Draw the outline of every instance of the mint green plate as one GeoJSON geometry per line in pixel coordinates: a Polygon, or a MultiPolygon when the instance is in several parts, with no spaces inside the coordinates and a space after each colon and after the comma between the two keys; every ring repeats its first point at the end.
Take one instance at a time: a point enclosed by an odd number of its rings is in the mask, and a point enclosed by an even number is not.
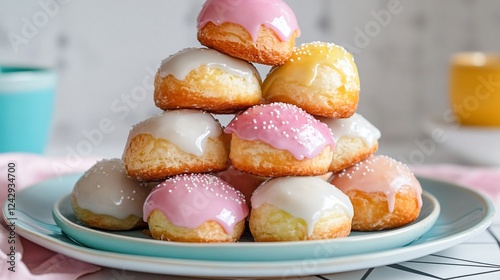
{"type": "MultiPolygon", "coordinates": [[[[69,206],[67,195],[80,175],[76,174],[40,183],[18,192],[16,198],[16,227],[17,233],[34,242],[55,251],[83,261],[109,267],[155,273],[195,276],[228,277],[258,277],[293,276],[339,272],[390,264],[409,260],[439,251],[460,243],[478,234],[487,228],[492,222],[494,210],[493,206],[487,198],[472,190],[452,184],[421,178],[419,179],[425,191],[423,208],[419,219],[410,225],[394,230],[369,233],[353,233],[348,238],[331,240],[272,243],[243,242],[228,244],[191,244],[160,241],[151,239],[139,231],[127,232],[109,232],[91,229],[81,225],[75,219],[69,206]],[[52,211],[57,223],[52,218],[52,211]]],[[[13,217],[9,214],[7,202],[3,208],[5,221],[13,217]]]]}
{"type": "Polygon", "coordinates": [[[309,259],[326,258],[366,253],[395,248],[403,246],[417,239],[430,229],[439,216],[440,208],[438,201],[430,193],[424,192],[423,197],[423,207],[421,213],[416,221],[400,228],[376,232],[352,232],[350,236],[346,238],[312,241],[259,243],[252,242],[250,233],[246,233],[242,241],[235,243],[186,243],[155,240],[146,235],[141,230],[129,231],[105,231],[86,227],[76,218],[71,207],[69,195],[65,196],[55,204],[53,213],[54,219],[63,232],[71,238],[80,243],[91,248],[120,253],[159,257],[204,260],[235,261],[283,261],[309,259]]]}

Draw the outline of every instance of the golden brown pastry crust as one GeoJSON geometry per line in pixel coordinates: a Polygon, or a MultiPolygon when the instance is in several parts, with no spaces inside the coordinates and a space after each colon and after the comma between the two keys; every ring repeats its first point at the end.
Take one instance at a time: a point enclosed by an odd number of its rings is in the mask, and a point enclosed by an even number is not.
{"type": "Polygon", "coordinates": [[[234,242],[239,239],[243,232],[245,227],[245,220],[238,222],[234,227],[232,234],[228,234],[221,225],[214,221],[210,221],[206,222],[194,229],[180,227],[173,225],[161,211],[154,209],[148,218],[148,223],[151,234],[154,239],[171,241],[186,242],[202,242],[206,243],[223,242],[234,242]]]}
{"type": "Polygon", "coordinates": [[[102,214],[97,214],[92,212],[91,209],[84,209],[79,206],[74,195],[71,198],[71,205],[74,212],[76,218],[80,221],[87,225],[87,226],[107,230],[128,230],[145,228],[147,227],[147,223],[143,221],[142,217],[131,215],[124,219],[119,219],[108,215],[102,214]]]}
{"type": "Polygon", "coordinates": [[[353,205],[354,211],[354,215],[352,223],[352,230],[359,231],[374,231],[399,227],[414,221],[418,216],[420,212],[417,195],[413,189],[406,187],[402,187],[396,195],[394,209],[393,213],[389,212],[387,198],[384,193],[367,193],[362,191],[354,190],[347,193],[353,205]]]}
{"type": "Polygon", "coordinates": [[[331,172],[339,172],[346,168],[347,168],[367,158],[373,154],[378,150],[378,141],[375,141],[371,147],[365,144],[363,140],[358,138],[354,138],[342,137],[336,144],[333,155],[333,159],[330,165],[329,170],[331,172]]]}
{"type": "Polygon", "coordinates": [[[240,58],[247,61],[252,62],[269,65],[278,65],[284,63],[292,54],[295,44],[295,39],[297,36],[297,31],[292,34],[289,41],[283,43],[273,30],[263,25],[261,27],[259,31],[257,40],[255,42],[245,28],[235,23],[224,23],[218,26],[210,22],[198,31],[197,37],[201,44],[219,51],[234,57],[240,58]]]}
{"type": "Polygon", "coordinates": [[[234,113],[258,104],[262,101],[260,77],[256,75],[250,80],[220,70],[203,65],[197,69],[190,72],[184,80],[178,80],[173,75],[169,75],[163,78],[157,72],[155,79],[154,100],[156,106],[163,110],[178,109],[199,109],[218,114],[234,113]]]}
{"type": "Polygon", "coordinates": [[[205,153],[201,156],[197,156],[183,151],[175,145],[164,139],[157,139],[149,134],[139,134],[131,140],[129,145],[126,149],[123,160],[128,175],[136,180],[145,181],[159,181],[178,174],[189,173],[196,173],[217,172],[227,169],[228,165],[228,155],[229,153],[227,139],[223,134],[215,139],[209,138],[205,148],[205,153]]]}
{"type": "Polygon", "coordinates": [[[322,152],[315,158],[310,159],[306,158],[302,160],[298,160],[288,151],[276,149],[269,145],[259,140],[255,140],[249,141],[240,139],[236,134],[232,135],[229,157],[234,167],[239,170],[245,172],[255,175],[265,177],[300,176],[313,176],[322,175],[328,172],[328,169],[332,159],[333,153],[330,146],[326,146],[322,152]]]}

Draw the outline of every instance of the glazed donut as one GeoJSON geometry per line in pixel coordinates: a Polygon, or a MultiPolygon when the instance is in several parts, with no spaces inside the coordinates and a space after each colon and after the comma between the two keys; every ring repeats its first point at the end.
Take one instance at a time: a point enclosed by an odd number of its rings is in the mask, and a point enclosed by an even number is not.
{"type": "Polygon", "coordinates": [[[118,159],[101,160],[95,164],[80,177],[74,186],[71,195],[71,205],[76,218],[85,224],[91,227],[108,230],[129,230],[148,226],[142,219],[142,207],[145,200],[152,188],[152,185],[138,182],[130,178],[126,174],[125,169],[122,161],[118,159]]]}
{"type": "Polygon", "coordinates": [[[300,36],[300,32],[295,15],[289,6],[281,0],[247,0],[243,1],[221,0],[207,0],[198,16],[198,39],[201,44],[227,54],[247,61],[269,65],[276,65],[281,64],[292,55],[296,37],[300,36]]]}
{"type": "Polygon", "coordinates": [[[156,239],[184,242],[233,242],[239,239],[244,230],[248,209],[243,195],[221,179],[213,175],[205,174],[185,174],[172,177],[155,187],[145,201],[143,209],[143,219],[148,222],[149,227],[152,237],[156,239]]]}
{"type": "Polygon", "coordinates": [[[348,236],[351,229],[351,222],[353,215],[353,207],[348,197],[332,185],[317,177],[282,177],[271,179],[263,183],[254,193],[251,199],[252,207],[249,222],[249,226],[255,241],[286,241],[311,240],[335,238],[348,236]]]}
{"type": "Polygon", "coordinates": [[[257,176],[240,171],[235,168],[231,165],[228,169],[217,174],[217,176],[223,180],[228,183],[243,194],[246,198],[246,202],[250,209],[251,203],[250,199],[253,193],[258,186],[268,179],[267,177],[263,177],[257,176]]]}
{"type": "Polygon", "coordinates": [[[314,42],[301,45],[295,49],[291,57],[283,65],[272,68],[263,83],[262,90],[263,97],[269,102],[282,102],[294,104],[305,110],[310,114],[332,118],[347,118],[353,115],[357,108],[360,88],[358,71],[351,54],[341,47],[331,43],[314,42]]]}
{"type": "Polygon", "coordinates": [[[164,110],[177,109],[199,109],[214,113],[232,113],[246,109],[261,102],[261,78],[255,67],[247,62],[221,53],[213,49],[199,48],[189,48],[179,52],[162,61],[155,78],[154,100],[156,106],[164,110]]]}
{"type": "Polygon", "coordinates": [[[150,118],[134,126],[130,133],[124,150],[123,159],[128,175],[136,180],[145,181],[158,181],[177,174],[197,172],[198,173],[223,171],[227,168],[228,152],[229,144],[226,137],[222,132],[222,128],[217,120],[210,114],[202,111],[189,109],[166,111],[150,118]]]}
{"type": "Polygon", "coordinates": [[[386,156],[372,156],[367,159],[358,163],[351,167],[333,176],[330,182],[349,196],[354,208],[354,216],[352,224],[352,229],[358,231],[373,231],[394,228],[407,224],[415,220],[419,215],[422,204],[422,189],[420,184],[408,167],[400,162],[386,156]]]}
{"type": "Polygon", "coordinates": [[[332,159],[335,142],[328,127],[298,107],[290,104],[280,103],[271,103],[273,104],[258,105],[250,108],[236,117],[229,123],[223,132],[231,134],[230,152],[229,157],[234,167],[241,171],[263,177],[298,176],[310,176],[321,175],[327,172],[332,159]]]}
{"type": "Polygon", "coordinates": [[[375,153],[378,148],[378,140],[381,136],[381,132],[361,115],[356,113],[346,119],[337,119],[318,117],[318,119],[329,127],[336,142],[336,146],[334,150],[333,159],[330,165],[329,172],[338,172],[356,163],[365,159],[375,153]]]}

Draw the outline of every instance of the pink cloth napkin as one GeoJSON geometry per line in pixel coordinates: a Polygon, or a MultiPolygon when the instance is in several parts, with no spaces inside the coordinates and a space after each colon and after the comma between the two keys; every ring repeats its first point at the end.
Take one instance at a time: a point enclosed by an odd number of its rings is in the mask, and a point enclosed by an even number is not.
{"type": "Polygon", "coordinates": [[[438,165],[431,165],[413,166],[412,169],[417,175],[453,182],[465,186],[469,187],[486,195],[495,203],[500,202],[500,168],[496,167],[470,167],[447,164],[440,164],[438,165]]]}
{"type": "MultiPolygon", "coordinates": [[[[75,279],[82,275],[100,270],[100,267],[79,261],[51,251],[29,241],[17,235],[15,238],[15,273],[9,270],[10,265],[9,262],[10,244],[8,243],[10,232],[7,228],[3,219],[0,219],[0,279],[23,280],[64,280],[75,279]]],[[[15,179],[16,187],[16,193],[22,189],[33,184],[52,177],[64,175],[65,173],[83,171],[87,169],[95,163],[97,159],[82,159],[78,160],[56,159],[51,159],[41,156],[25,154],[0,154],[0,202],[2,207],[7,197],[8,182],[7,180],[8,164],[15,161],[16,167],[15,179]]]]}

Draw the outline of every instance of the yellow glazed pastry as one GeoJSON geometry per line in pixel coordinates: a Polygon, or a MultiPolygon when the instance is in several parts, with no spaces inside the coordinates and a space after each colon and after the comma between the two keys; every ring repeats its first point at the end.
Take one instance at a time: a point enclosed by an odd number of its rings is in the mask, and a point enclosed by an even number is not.
{"type": "Polygon", "coordinates": [[[263,83],[262,91],[263,98],[270,102],[281,102],[294,104],[312,114],[332,118],[348,118],[356,111],[359,98],[360,85],[358,72],[352,55],[343,48],[332,43],[312,42],[297,47],[290,58],[282,65],[272,69],[263,83]]]}

